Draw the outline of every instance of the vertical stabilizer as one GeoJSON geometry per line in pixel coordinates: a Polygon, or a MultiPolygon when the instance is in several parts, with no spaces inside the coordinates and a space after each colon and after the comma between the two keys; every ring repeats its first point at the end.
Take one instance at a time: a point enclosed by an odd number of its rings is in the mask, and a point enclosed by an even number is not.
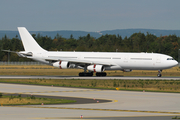
{"type": "Polygon", "coordinates": [[[39,46],[39,45],[27,30],[25,27],[18,27],[18,29],[21,39],[22,40],[25,51],[29,52],[32,51],[47,51],[45,50],[39,46]]]}

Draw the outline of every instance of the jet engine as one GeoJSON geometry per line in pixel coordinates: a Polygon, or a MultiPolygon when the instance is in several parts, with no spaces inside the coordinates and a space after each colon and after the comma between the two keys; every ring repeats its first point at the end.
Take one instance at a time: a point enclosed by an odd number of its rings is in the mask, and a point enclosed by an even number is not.
{"type": "Polygon", "coordinates": [[[93,64],[95,65],[91,65],[87,66],[87,70],[97,72],[103,72],[105,69],[103,65],[99,65],[93,64]]]}
{"type": "Polygon", "coordinates": [[[53,63],[53,66],[61,69],[65,69],[69,68],[69,62],[65,61],[60,61],[53,63]]]}

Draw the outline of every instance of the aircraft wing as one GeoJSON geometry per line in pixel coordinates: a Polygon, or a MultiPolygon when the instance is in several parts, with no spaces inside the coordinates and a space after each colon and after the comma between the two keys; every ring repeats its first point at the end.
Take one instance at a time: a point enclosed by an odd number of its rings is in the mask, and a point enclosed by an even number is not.
{"type": "Polygon", "coordinates": [[[99,64],[101,65],[112,66],[117,64],[113,64],[106,62],[93,61],[85,60],[74,59],[62,58],[52,58],[54,57],[45,59],[47,61],[67,61],[73,63],[87,64],[99,64]]]}

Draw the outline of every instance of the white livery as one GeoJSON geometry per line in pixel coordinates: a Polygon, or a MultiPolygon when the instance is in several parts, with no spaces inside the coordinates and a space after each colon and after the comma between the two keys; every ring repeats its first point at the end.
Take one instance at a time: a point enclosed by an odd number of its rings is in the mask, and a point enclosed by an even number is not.
{"type": "Polygon", "coordinates": [[[80,73],[79,72],[79,76],[93,76],[93,73],[96,72],[96,76],[106,76],[105,70],[121,70],[127,72],[129,72],[133,70],[159,70],[158,77],[161,77],[161,72],[163,69],[167,69],[175,66],[179,63],[170,56],[162,54],[154,53],[136,53],[114,52],[77,52],[49,51],[45,50],[39,46],[39,45],[27,30],[26,28],[22,27],[18,27],[18,29],[25,51],[17,52],[16,52],[19,56],[24,57],[26,57],[52,66],[57,67],[61,69],[74,68],[84,69],[84,72],[80,73]]]}

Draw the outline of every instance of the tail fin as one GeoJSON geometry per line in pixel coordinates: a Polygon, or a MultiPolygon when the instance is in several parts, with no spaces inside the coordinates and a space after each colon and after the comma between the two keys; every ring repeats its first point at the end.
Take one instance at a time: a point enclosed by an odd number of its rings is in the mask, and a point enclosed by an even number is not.
{"type": "Polygon", "coordinates": [[[31,52],[32,51],[47,51],[45,50],[39,46],[39,45],[27,30],[25,27],[18,27],[18,29],[21,39],[22,40],[25,51],[31,52]]]}

